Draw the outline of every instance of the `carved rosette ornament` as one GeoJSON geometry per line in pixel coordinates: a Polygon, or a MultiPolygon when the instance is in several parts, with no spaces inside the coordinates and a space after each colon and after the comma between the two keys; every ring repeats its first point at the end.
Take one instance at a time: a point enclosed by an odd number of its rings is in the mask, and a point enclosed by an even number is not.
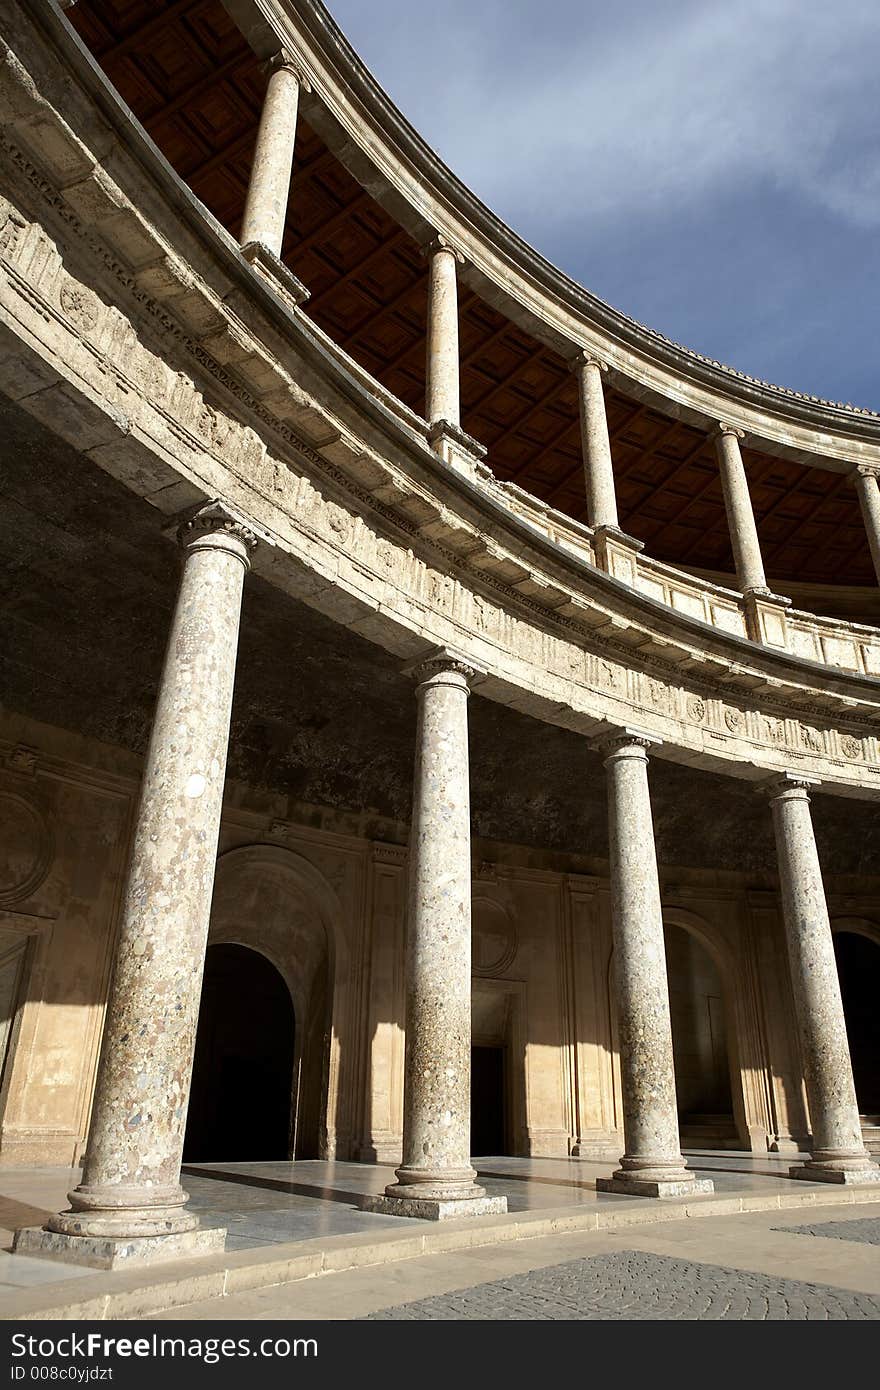
{"type": "Polygon", "coordinates": [[[704,700],[698,696],[692,695],[688,698],[686,707],[688,718],[695,722],[701,723],[704,719],[706,714],[706,705],[704,700]]]}

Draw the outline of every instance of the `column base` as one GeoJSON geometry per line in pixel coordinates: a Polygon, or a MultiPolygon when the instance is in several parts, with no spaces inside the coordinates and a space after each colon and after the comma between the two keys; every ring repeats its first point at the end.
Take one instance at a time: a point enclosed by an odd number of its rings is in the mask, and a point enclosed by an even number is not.
{"type": "Polygon", "coordinates": [[[683,1170],[681,1176],[654,1179],[639,1176],[637,1172],[617,1171],[609,1178],[600,1178],[596,1180],[596,1191],[625,1195],[658,1198],[688,1197],[693,1195],[714,1193],[714,1182],[710,1179],[693,1177],[683,1170]]]}
{"type": "Polygon", "coordinates": [[[102,1269],[119,1269],[169,1260],[182,1260],[221,1252],[225,1248],[226,1228],[198,1227],[181,1233],[146,1236],[135,1236],[130,1238],[67,1234],[40,1228],[22,1228],[14,1234],[13,1253],[60,1260],[102,1269]]]}
{"type": "Polygon", "coordinates": [[[825,1165],[820,1162],[814,1163],[809,1161],[793,1166],[789,1170],[789,1178],[817,1182],[832,1183],[849,1186],[880,1185],[880,1166],[872,1162],[856,1164],[851,1167],[834,1167],[825,1165]]]}
{"type": "Polygon", "coordinates": [[[361,1201],[361,1209],[379,1214],[438,1221],[464,1217],[505,1214],[507,1210],[507,1197],[491,1197],[486,1195],[483,1189],[473,1188],[474,1195],[463,1195],[459,1197],[395,1196],[388,1193],[367,1197],[361,1201]]]}

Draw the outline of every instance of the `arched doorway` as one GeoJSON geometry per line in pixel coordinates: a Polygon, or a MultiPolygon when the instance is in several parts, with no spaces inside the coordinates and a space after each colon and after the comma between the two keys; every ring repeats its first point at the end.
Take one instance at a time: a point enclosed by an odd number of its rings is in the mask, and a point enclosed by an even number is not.
{"type": "Polygon", "coordinates": [[[735,1121],[728,1042],[728,1014],[720,972],[709,951],[694,934],[681,926],[667,922],[664,926],[673,1041],[675,1078],[682,1146],[696,1148],[739,1147],[740,1142],[735,1121]]]}
{"type": "Polygon", "coordinates": [[[184,1161],[251,1161],[290,1158],[295,1025],[292,998],[283,977],[265,956],[243,945],[224,943],[208,946],[201,1000],[184,1154],[184,1161]]]}
{"type": "Polygon", "coordinates": [[[858,1105],[865,1125],[872,1127],[880,1126],[880,1024],[878,1020],[878,1004],[880,1000],[880,937],[854,928],[837,927],[833,938],[858,1105]]]}

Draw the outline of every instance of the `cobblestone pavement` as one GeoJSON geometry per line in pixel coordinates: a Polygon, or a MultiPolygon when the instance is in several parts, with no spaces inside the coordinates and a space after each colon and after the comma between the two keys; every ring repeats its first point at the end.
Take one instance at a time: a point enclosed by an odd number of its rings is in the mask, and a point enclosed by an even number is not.
{"type": "Polygon", "coordinates": [[[826,1237],[875,1245],[880,1245],[880,1218],[870,1218],[866,1219],[856,1219],[837,1222],[828,1222],[805,1226],[790,1226],[773,1228],[777,1230],[783,1229],[788,1233],[826,1237]]]}
{"type": "Polygon", "coordinates": [[[379,1311],[368,1316],[372,1320],[880,1320],[880,1298],[851,1291],[630,1250],[580,1259],[379,1311]]]}

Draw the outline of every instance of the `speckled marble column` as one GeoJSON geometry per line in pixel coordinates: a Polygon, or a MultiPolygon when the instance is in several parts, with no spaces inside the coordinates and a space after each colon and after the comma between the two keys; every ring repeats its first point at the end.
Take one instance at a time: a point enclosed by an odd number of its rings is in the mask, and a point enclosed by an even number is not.
{"type": "Polygon", "coordinates": [[[864,524],[877,579],[880,583],[880,486],[877,481],[880,469],[867,465],[858,465],[853,476],[857,490],[864,524]]]}
{"type": "Polygon", "coordinates": [[[764,570],[759,541],[740,445],[745,433],[734,426],[720,423],[715,441],[725,506],[739,588],[743,592],[769,593],[764,570]]]}
{"type": "Polygon", "coordinates": [[[443,419],[456,426],[460,425],[458,299],[457,292],[457,266],[463,259],[459,252],[441,237],[437,237],[425,250],[429,265],[426,377],[426,419],[431,425],[443,419]]]}
{"type": "Polygon", "coordinates": [[[307,84],[288,53],[282,52],[273,58],[258,131],[240,237],[243,247],[258,242],[278,258],[281,254],[292,171],[300,87],[307,84]]]}
{"type": "Polygon", "coordinates": [[[588,522],[593,527],[619,527],[610,441],[608,430],[602,377],[607,370],[607,365],[587,352],[580,352],[572,365],[577,374],[583,460],[584,464],[588,522]]]}
{"type": "Polygon", "coordinates": [[[50,1218],[45,1230],[18,1232],[16,1249],[107,1266],[223,1248],[224,1230],[199,1230],[197,1217],[186,1212],[180,1170],[221,814],[243,584],[255,538],[216,504],[209,504],[181,528],[183,571],[164,664],[143,780],[98,1070],[97,1085],[82,1183],[69,1194],[71,1209],[50,1218]]]}
{"type": "Polygon", "coordinates": [[[506,1211],[506,1198],[487,1198],[470,1163],[471,979],[471,854],[467,704],[473,668],[446,651],[435,654],[416,668],[418,709],[413,817],[408,866],[407,972],[403,1163],[384,1197],[367,1200],[369,1209],[390,1214],[436,1219],[506,1211]]]}
{"type": "Polygon", "coordinates": [[[808,787],[820,785],[813,779],[786,773],[765,786],[771,800],[782,904],[796,1013],[801,1043],[813,1140],[810,1160],[789,1170],[792,1177],[847,1184],[880,1183],[880,1168],[870,1159],[863,1142],[831,930],[810,812],[808,787]]]}
{"type": "Polygon", "coordinates": [[[607,770],[610,869],[614,955],[613,972],[619,1034],[625,1152],[613,1177],[596,1181],[598,1190],[643,1196],[666,1197],[714,1191],[712,1180],[698,1179],[686,1168],[680,1149],[664,934],[647,771],[647,749],[659,741],[627,728],[599,742],[607,770]]]}

